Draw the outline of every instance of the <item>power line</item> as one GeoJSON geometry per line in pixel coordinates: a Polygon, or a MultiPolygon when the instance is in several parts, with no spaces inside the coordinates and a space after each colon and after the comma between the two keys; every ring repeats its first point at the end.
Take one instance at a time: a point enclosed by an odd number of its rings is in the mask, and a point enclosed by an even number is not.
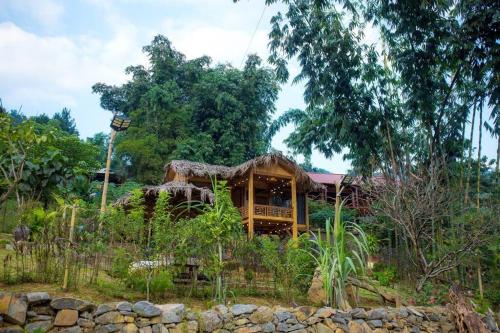
{"type": "Polygon", "coordinates": [[[245,52],[243,55],[240,67],[242,67],[246,57],[248,53],[254,38],[257,31],[259,27],[265,13],[267,7],[268,6],[264,4],[264,6],[258,21],[256,26],[253,32],[250,40],[247,47],[245,52]]]}

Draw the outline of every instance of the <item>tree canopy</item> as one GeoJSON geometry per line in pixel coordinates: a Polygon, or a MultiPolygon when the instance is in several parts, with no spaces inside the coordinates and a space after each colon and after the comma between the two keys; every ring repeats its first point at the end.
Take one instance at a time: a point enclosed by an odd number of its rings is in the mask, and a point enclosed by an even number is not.
{"type": "Polygon", "coordinates": [[[207,56],[189,60],[181,53],[175,50],[167,38],[160,35],[155,37],[151,43],[143,48],[149,60],[149,67],[137,66],[129,66],[125,71],[132,76],[130,81],[121,86],[114,86],[98,83],[93,86],[93,91],[101,96],[101,105],[104,109],[116,112],[122,112],[131,118],[132,125],[127,132],[117,138],[116,157],[122,161],[130,176],[142,182],[155,183],[160,181],[164,164],[172,159],[186,159],[216,164],[234,165],[266,152],[270,144],[270,138],[266,135],[277,97],[278,85],[272,70],[263,67],[260,58],[254,55],[249,56],[242,71],[229,65],[211,65],[211,59],[207,56]]]}
{"type": "Polygon", "coordinates": [[[278,119],[272,128],[274,132],[286,123],[295,122],[296,130],[286,139],[289,146],[298,152],[308,155],[314,146],[327,156],[340,152],[342,148],[350,148],[347,156],[357,170],[366,174],[389,165],[394,169],[399,161],[428,161],[437,157],[453,161],[461,156],[464,124],[473,108],[482,109],[488,102],[493,123],[498,123],[498,71],[499,63],[497,38],[499,26],[495,18],[498,12],[498,3],[494,1],[464,0],[458,1],[403,1],[393,2],[384,0],[356,1],[303,0],[293,1],[267,0],[268,4],[282,1],[286,6],[286,13],[279,12],[271,19],[270,44],[270,62],[275,65],[278,77],[282,82],[288,79],[287,63],[292,58],[298,59],[301,69],[293,82],[305,82],[304,96],[307,106],[305,110],[290,110],[278,119]],[[381,37],[381,45],[369,45],[363,36],[367,28],[373,28],[381,37]]]}

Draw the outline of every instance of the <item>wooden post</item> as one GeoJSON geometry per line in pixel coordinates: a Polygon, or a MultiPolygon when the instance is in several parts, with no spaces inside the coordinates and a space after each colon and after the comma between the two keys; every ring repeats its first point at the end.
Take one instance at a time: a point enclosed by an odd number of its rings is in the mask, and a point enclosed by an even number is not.
{"type": "Polygon", "coordinates": [[[70,225],[69,236],[69,244],[65,250],[65,269],[63,283],[63,290],[66,291],[68,287],[69,269],[69,264],[70,248],[73,242],[74,234],[74,229],[76,217],[76,205],[72,205],[72,212],[70,225]]]}
{"type": "Polygon", "coordinates": [[[306,228],[308,232],[310,227],[309,222],[309,213],[308,202],[308,198],[307,194],[304,194],[305,206],[305,212],[306,228]]]}
{"type": "Polygon", "coordinates": [[[293,219],[292,232],[292,237],[294,241],[298,238],[297,213],[297,197],[296,184],[296,180],[295,176],[293,176],[291,182],[292,205],[292,215],[293,219]]]}
{"type": "Polygon", "coordinates": [[[253,169],[250,173],[248,183],[248,235],[249,239],[252,239],[254,234],[254,178],[253,169]]]}
{"type": "MultiPolygon", "coordinates": [[[[114,129],[111,130],[110,138],[108,146],[107,158],[106,163],[105,176],[103,184],[102,196],[101,201],[101,206],[100,211],[102,215],[105,212],[106,208],[106,202],[108,186],[111,161],[112,153],[112,147],[113,143],[116,133],[114,129]]],[[[99,227],[101,227],[101,223],[99,223],[99,227]]]]}

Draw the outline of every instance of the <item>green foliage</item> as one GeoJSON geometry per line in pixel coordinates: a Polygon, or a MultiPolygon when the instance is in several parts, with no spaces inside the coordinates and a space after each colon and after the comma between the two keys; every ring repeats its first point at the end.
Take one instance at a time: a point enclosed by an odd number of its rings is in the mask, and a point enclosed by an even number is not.
{"type": "Polygon", "coordinates": [[[225,181],[220,181],[214,179],[212,185],[214,193],[214,199],[213,204],[206,204],[201,210],[201,214],[194,218],[188,226],[197,226],[194,228],[189,228],[187,235],[191,237],[190,233],[194,230],[197,234],[198,248],[200,248],[200,257],[203,258],[205,271],[215,280],[215,288],[214,299],[220,302],[225,302],[225,288],[223,281],[222,273],[224,268],[223,255],[228,247],[236,240],[242,236],[241,216],[239,212],[232,202],[230,193],[225,181]]]}
{"type": "Polygon", "coordinates": [[[156,183],[161,179],[163,167],[167,161],[176,158],[217,164],[234,165],[266,152],[270,144],[270,138],[265,135],[270,121],[270,117],[275,109],[274,103],[277,98],[278,86],[271,70],[262,67],[260,58],[253,55],[249,56],[243,70],[236,69],[228,65],[211,66],[211,60],[207,56],[187,61],[184,55],[174,49],[168,39],[161,35],[155,37],[151,43],[143,48],[151,67],[130,66],[125,71],[132,76],[130,81],[119,87],[98,83],[93,86],[93,91],[101,96],[101,104],[104,109],[123,112],[132,119],[132,124],[128,131],[120,135],[116,141],[115,167],[125,168],[138,181],[148,183],[156,183]]]}
{"type": "Polygon", "coordinates": [[[448,292],[449,286],[440,285],[438,284],[434,284],[428,281],[423,285],[422,291],[415,293],[415,299],[419,305],[443,305],[447,303],[448,299],[448,292]]]}
{"type": "Polygon", "coordinates": [[[351,276],[356,276],[364,273],[366,263],[365,258],[367,254],[367,244],[365,232],[357,224],[350,222],[343,222],[341,219],[341,212],[342,206],[339,205],[335,212],[335,219],[333,225],[330,220],[326,220],[326,235],[324,240],[319,233],[318,235],[313,234],[313,239],[310,241],[314,244],[309,253],[314,259],[317,267],[319,268],[325,292],[325,303],[329,305],[337,304],[336,306],[343,309],[348,308],[346,289],[347,279],[351,276]]]}
{"type": "Polygon", "coordinates": [[[396,282],[397,274],[396,266],[392,265],[388,265],[380,263],[376,263],[373,268],[372,273],[373,277],[383,286],[388,286],[392,285],[396,282]]]}
{"type": "Polygon", "coordinates": [[[3,177],[0,183],[0,189],[5,190],[0,198],[0,203],[4,202],[16,191],[24,201],[41,200],[46,206],[52,199],[53,193],[65,196],[82,196],[88,194],[88,185],[87,176],[98,166],[96,147],[80,140],[77,136],[69,134],[50,124],[37,123],[27,118],[16,124],[10,115],[1,113],[0,118],[0,168],[3,177]]]}
{"type": "Polygon", "coordinates": [[[396,168],[408,158],[428,165],[433,158],[444,158],[451,163],[462,155],[462,127],[475,103],[483,99],[491,105],[491,119],[498,124],[498,76],[494,74],[497,67],[495,25],[498,7],[494,1],[464,0],[453,2],[436,1],[423,5],[419,2],[361,1],[321,1],[309,0],[289,1],[269,0],[268,4],[283,3],[285,9],[277,12],[271,20],[269,61],[274,65],[278,78],[284,83],[289,77],[287,66],[290,59],[298,59],[301,71],[292,79],[305,85],[304,98],[307,105],[305,110],[291,109],[276,120],[272,127],[271,134],[286,123],[294,123],[297,129],[285,140],[293,150],[309,156],[314,146],[328,157],[348,147],[348,152],[344,157],[350,159],[355,170],[367,175],[378,169],[396,168]],[[380,35],[381,50],[366,41],[364,34],[368,26],[374,27],[380,35]]]}
{"type": "MultiPolygon", "coordinates": [[[[161,297],[167,291],[173,289],[173,277],[170,271],[166,269],[155,269],[152,273],[151,279],[149,282],[149,293],[154,297],[161,297]]],[[[134,290],[144,293],[148,292],[148,284],[147,277],[148,273],[140,270],[136,270],[129,273],[126,282],[128,286],[134,290]]]]}
{"type": "Polygon", "coordinates": [[[118,278],[124,280],[128,278],[129,270],[130,266],[132,262],[132,258],[130,254],[123,248],[117,248],[114,250],[111,268],[109,272],[110,276],[118,278]]]}
{"type": "MultiPolygon", "coordinates": [[[[335,208],[333,204],[322,200],[308,200],[309,210],[309,220],[312,228],[325,228],[325,221],[332,218],[335,214],[335,208]]],[[[344,208],[342,211],[342,219],[351,221],[355,219],[356,213],[355,211],[350,209],[344,208]]]]}
{"type": "Polygon", "coordinates": [[[309,287],[315,267],[315,262],[309,254],[312,245],[307,234],[302,234],[297,241],[291,240],[287,242],[282,241],[278,236],[261,236],[257,238],[258,245],[258,253],[262,266],[272,273],[273,277],[275,293],[284,295],[286,299],[290,300],[294,297],[306,293],[309,287]]]}

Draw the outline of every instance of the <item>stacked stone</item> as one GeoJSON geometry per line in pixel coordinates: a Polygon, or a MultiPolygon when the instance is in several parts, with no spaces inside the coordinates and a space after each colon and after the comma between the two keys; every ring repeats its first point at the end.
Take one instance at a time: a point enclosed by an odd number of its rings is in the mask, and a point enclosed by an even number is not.
{"type": "MultiPolygon", "coordinates": [[[[52,298],[45,292],[36,292],[25,294],[12,294],[0,293],[0,333],[42,332],[79,333],[93,332],[104,333],[118,332],[143,333],[262,333],[379,333],[400,332],[407,333],[440,332],[449,333],[456,332],[452,318],[446,308],[438,307],[413,307],[364,309],[358,308],[348,311],[341,311],[327,307],[317,308],[306,306],[290,308],[259,306],[251,304],[238,304],[228,307],[220,304],[209,310],[197,313],[185,308],[184,304],[173,304],[155,305],[146,301],[141,301],[134,304],[127,302],[116,302],[103,304],[96,306],[87,301],[71,298],[52,298]]],[[[490,315],[483,318],[489,330],[498,333],[498,326],[490,315]]]]}

